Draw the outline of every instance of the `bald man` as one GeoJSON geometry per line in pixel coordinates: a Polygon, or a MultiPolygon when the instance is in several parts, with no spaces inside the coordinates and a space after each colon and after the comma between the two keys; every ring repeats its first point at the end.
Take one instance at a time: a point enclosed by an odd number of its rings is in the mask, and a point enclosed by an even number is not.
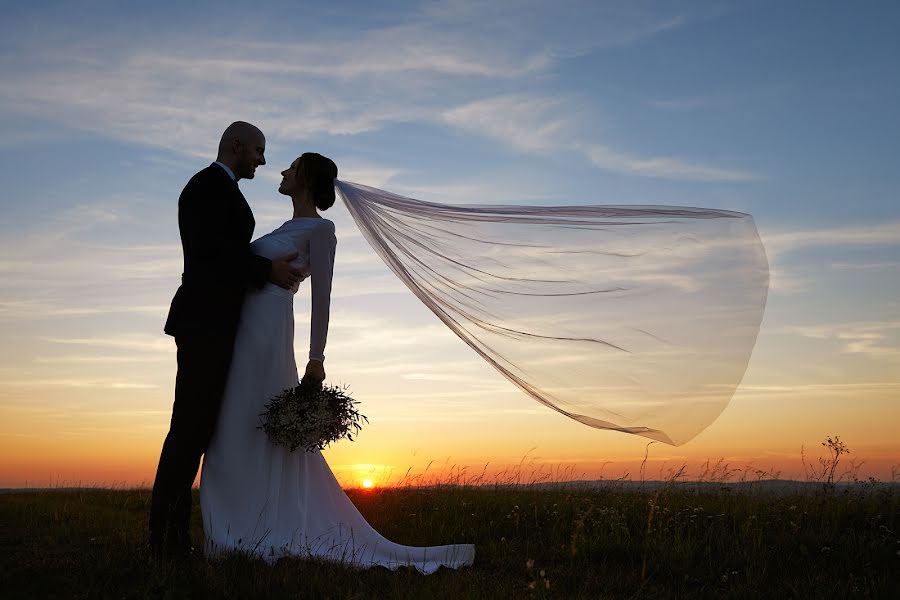
{"type": "Polygon", "coordinates": [[[152,557],[172,557],[191,552],[189,526],[191,507],[191,487],[217,422],[244,295],[249,288],[260,288],[268,282],[290,289],[301,274],[289,264],[296,254],[271,261],[250,251],[250,243],[255,225],[252,213],[238,186],[239,179],[253,179],[257,168],[265,164],[265,137],[259,129],[248,123],[239,121],[230,125],[222,135],[216,161],[192,177],[181,193],[178,204],[178,219],[184,258],[182,282],[173,299],[164,332],[175,337],[177,348],[177,371],[174,402],[169,431],[163,445],[153,490],[149,523],[150,532],[148,549],[152,557]]]}

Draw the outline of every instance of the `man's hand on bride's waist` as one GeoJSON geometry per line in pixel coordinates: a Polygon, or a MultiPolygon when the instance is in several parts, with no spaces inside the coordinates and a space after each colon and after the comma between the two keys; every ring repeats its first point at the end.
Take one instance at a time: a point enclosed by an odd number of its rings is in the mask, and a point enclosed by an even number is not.
{"type": "Polygon", "coordinates": [[[278,286],[287,289],[293,289],[294,287],[301,278],[302,270],[289,264],[300,254],[296,251],[291,254],[280,257],[272,260],[272,264],[269,276],[269,281],[278,286]]]}

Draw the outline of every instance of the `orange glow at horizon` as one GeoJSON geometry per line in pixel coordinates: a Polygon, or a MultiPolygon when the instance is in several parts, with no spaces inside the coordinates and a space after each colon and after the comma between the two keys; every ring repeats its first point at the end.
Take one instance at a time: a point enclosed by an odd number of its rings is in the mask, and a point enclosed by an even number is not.
{"type": "MultiPolygon", "coordinates": [[[[801,449],[758,453],[751,449],[735,452],[712,448],[688,450],[655,443],[648,447],[644,443],[634,452],[611,452],[604,458],[574,460],[558,454],[541,454],[524,449],[524,455],[498,454],[493,461],[474,457],[420,460],[405,453],[390,456],[389,450],[382,455],[392,459],[383,464],[347,463],[341,458],[362,454],[350,444],[329,449],[325,455],[340,484],[345,488],[382,489],[448,484],[475,485],[590,480],[665,480],[685,465],[683,479],[726,480],[788,479],[807,480],[808,473],[802,462],[801,449]]],[[[93,448],[81,447],[80,451],[60,452],[62,444],[27,456],[9,454],[8,439],[0,441],[0,478],[0,487],[150,487],[153,481],[158,451],[153,443],[114,458],[93,448]]],[[[854,439],[841,436],[853,452],[843,457],[838,473],[853,473],[863,480],[870,476],[883,481],[897,481],[900,474],[896,449],[881,449],[854,443],[854,439]]],[[[826,452],[818,444],[810,443],[803,450],[807,463],[815,467],[826,452]]],[[[364,454],[372,458],[376,453],[369,447],[364,454]]]]}
{"type": "MultiPolygon", "coordinates": [[[[735,477],[757,478],[757,471],[771,472],[783,479],[806,479],[801,450],[813,466],[825,451],[819,444],[829,435],[839,435],[852,451],[842,461],[840,472],[857,460],[859,477],[889,481],[900,478],[900,406],[894,372],[883,368],[853,376],[850,370],[825,376],[810,372],[782,373],[777,363],[789,360],[787,344],[762,336],[757,349],[762,359],[752,366],[731,404],[708,429],[682,447],[672,447],[636,436],[589,428],[539,405],[468,354],[451,335],[440,330],[426,347],[435,346],[441,355],[409,356],[404,346],[381,363],[358,344],[341,347],[341,336],[335,335],[334,366],[329,369],[330,380],[353,382],[353,395],[369,422],[354,442],[340,442],[323,453],[340,484],[358,488],[368,478],[376,489],[443,483],[492,483],[587,479],[660,479],[686,464],[688,477],[699,477],[709,465],[726,464],[735,477]]],[[[95,486],[151,487],[170,416],[175,367],[174,343],[164,337],[158,345],[137,353],[152,353],[154,362],[114,363],[73,363],[69,372],[52,362],[53,375],[37,371],[31,379],[0,374],[0,394],[8,399],[0,408],[0,487],[95,486]],[[112,371],[123,380],[146,381],[146,387],[119,388],[118,380],[105,384],[112,371]]],[[[418,338],[409,343],[419,350],[418,338]]]]}

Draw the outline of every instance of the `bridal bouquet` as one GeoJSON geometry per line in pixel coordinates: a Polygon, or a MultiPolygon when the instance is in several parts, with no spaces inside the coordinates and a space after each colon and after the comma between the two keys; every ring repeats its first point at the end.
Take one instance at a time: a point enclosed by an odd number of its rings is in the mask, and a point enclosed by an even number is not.
{"type": "Polygon", "coordinates": [[[288,447],[291,452],[302,446],[306,451],[321,450],[331,443],[345,437],[353,442],[353,433],[358,433],[362,426],[362,421],[368,423],[368,419],[354,408],[359,403],[346,394],[346,385],[342,388],[323,384],[302,382],[295,387],[286,389],[270,400],[261,416],[263,422],[258,428],[263,430],[272,443],[288,447]]]}

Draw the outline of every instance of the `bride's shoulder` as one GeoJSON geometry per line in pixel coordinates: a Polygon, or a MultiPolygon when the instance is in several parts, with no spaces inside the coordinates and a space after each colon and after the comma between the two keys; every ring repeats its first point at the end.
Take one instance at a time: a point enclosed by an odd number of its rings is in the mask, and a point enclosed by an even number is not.
{"type": "Polygon", "coordinates": [[[313,232],[314,236],[325,239],[332,245],[336,245],[336,230],[333,222],[325,218],[321,218],[314,227],[313,232]]]}
{"type": "Polygon", "coordinates": [[[314,230],[334,234],[336,230],[334,223],[330,220],[323,217],[315,221],[314,230]]]}
{"type": "Polygon", "coordinates": [[[302,217],[300,218],[293,218],[286,221],[275,231],[284,230],[299,230],[314,231],[320,228],[334,231],[335,227],[333,222],[323,217],[315,218],[302,217]]]}

